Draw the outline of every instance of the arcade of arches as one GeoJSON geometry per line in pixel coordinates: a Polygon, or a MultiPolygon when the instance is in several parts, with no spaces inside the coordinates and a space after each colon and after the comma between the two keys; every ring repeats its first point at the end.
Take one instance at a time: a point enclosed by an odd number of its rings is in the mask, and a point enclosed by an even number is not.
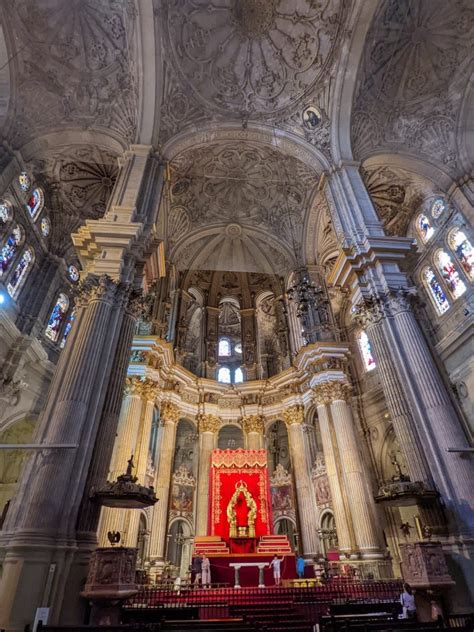
{"type": "Polygon", "coordinates": [[[474,431],[472,340],[474,97],[471,73],[474,12],[471,0],[296,0],[226,1],[108,0],[82,1],[5,0],[0,6],[0,349],[2,368],[0,383],[0,628],[17,631],[33,621],[36,606],[50,605],[50,623],[82,621],[86,601],[81,597],[91,555],[116,530],[124,546],[138,548],[137,565],[152,578],[166,572],[186,576],[195,538],[208,535],[212,450],[266,450],[273,533],[287,537],[291,547],[309,562],[321,555],[356,566],[364,577],[411,577],[409,550],[421,556],[431,547],[438,562],[425,572],[434,586],[440,573],[451,578],[450,608],[461,611],[472,601],[474,535],[472,442],[474,431]],[[144,508],[100,506],[95,493],[128,469],[137,486],[153,487],[159,502],[144,508]]]}

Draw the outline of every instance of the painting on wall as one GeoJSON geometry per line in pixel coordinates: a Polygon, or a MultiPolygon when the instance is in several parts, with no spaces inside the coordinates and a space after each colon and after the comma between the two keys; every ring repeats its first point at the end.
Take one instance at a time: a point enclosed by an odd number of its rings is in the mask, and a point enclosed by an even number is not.
{"type": "Polygon", "coordinates": [[[274,520],[284,517],[291,518],[294,522],[296,515],[295,508],[294,493],[291,474],[279,463],[270,479],[271,487],[271,498],[274,520]]]}
{"type": "Polygon", "coordinates": [[[170,518],[181,516],[189,517],[193,513],[194,505],[194,496],[196,481],[192,474],[185,465],[181,465],[174,473],[172,479],[170,506],[170,518]]]}

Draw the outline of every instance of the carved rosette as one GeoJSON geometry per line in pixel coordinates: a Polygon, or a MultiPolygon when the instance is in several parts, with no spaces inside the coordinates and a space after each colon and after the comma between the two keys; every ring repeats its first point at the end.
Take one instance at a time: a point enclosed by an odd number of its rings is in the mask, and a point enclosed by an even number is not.
{"type": "Polygon", "coordinates": [[[302,424],[304,420],[304,407],[301,405],[296,405],[286,409],[283,413],[285,423],[288,427],[294,424],[302,424]]]}
{"type": "Polygon", "coordinates": [[[128,284],[112,280],[108,275],[96,275],[90,274],[78,285],[75,293],[76,297],[75,301],[77,306],[85,306],[91,302],[99,300],[110,302],[122,301],[128,292],[128,284]]]}
{"type": "Polygon", "coordinates": [[[247,415],[242,417],[242,425],[245,433],[247,434],[252,432],[254,433],[263,434],[264,428],[264,420],[262,415],[256,415],[247,415]]]}
{"type": "Polygon", "coordinates": [[[180,417],[180,409],[177,405],[172,402],[163,402],[161,406],[161,419],[165,422],[177,423],[180,417]]]}
{"type": "Polygon", "coordinates": [[[316,385],[313,389],[314,396],[317,406],[324,406],[336,401],[343,401],[347,402],[350,401],[352,388],[350,384],[346,382],[337,381],[329,381],[316,385]]]}
{"type": "Polygon", "coordinates": [[[220,419],[218,416],[211,414],[198,414],[197,417],[198,427],[200,433],[207,432],[217,433],[219,431],[221,423],[220,419]]]}

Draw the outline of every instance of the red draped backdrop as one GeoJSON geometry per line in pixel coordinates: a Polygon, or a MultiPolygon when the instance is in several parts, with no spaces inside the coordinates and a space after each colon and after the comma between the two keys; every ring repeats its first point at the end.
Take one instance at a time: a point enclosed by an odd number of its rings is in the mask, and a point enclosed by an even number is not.
{"type": "MultiPolygon", "coordinates": [[[[269,481],[266,450],[216,450],[212,452],[210,474],[210,487],[209,522],[208,534],[221,536],[224,540],[229,541],[229,526],[227,518],[227,507],[240,481],[245,483],[249,492],[257,504],[257,515],[255,524],[256,538],[272,533],[272,522],[269,481]]],[[[238,499],[236,509],[238,526],[247,525],[247,505],[241,494],[238,499]]]]}

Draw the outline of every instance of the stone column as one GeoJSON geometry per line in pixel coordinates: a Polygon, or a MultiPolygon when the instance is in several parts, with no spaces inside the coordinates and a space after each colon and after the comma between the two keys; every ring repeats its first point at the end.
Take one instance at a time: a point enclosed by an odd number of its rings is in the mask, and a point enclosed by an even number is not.
{"type": "Polygon", "coordinates": [[[318,385],[314,390],[317,407],[320,430],[327,475],[331,494],[332,504],[338,541],[338,547],[340,551],[348,556],[354,548],[352,525],[347,505],[347,500],[339,468],[337,453],[335,449],[335,437],[331,426],[330,413],[327,406],[330,402],[326,389],[318,385]]]}
{"type": "Polygon", "coordinates": [[[359,450],[359,440],[356,432],[351,410],[347,400],[350,396],[350,388],[349,384],[336,381],[332,381],[325,384],[331,402],[330,406],[339,453],[344,482],[349,503],[354,531],[355,540],[363,558],[383,558],[380,548],[381,538],[376,526],[375,505],[367,484],[368,478],[359,450]]]}
{"type": "Polygon", "coordinates": [[[209,481],[211,458],[212,451],[215,447],[216,437],[220,427],[220,418],[212,414],[200,414],[197,419],[199,432],[199,464],[197,490],[196,532],[197,536],[207,535],[208,529],[209,493],[209,481]]]}
{"type": "Polygon", "coordinates": [[[255,342],[256,338],[255,333],[256,329],[255,308],[240,309],[241,319],[241,329],[242,349],[243,353],[242,358],[245,369],[246,380],[257,379],[257,368],[256,347],[255,342]]]}
{"type": "Polygon", "coordinates": [[[299,514],[299,523],[301,535],[303,555],[307,557],[313,557],[318,553],[319,549],[317,534],[317,511],[313,487],[305,453],[305,442],[303,432],[304,410],[302,406],[292,406],[284,411],[284,419],[288,430],[291,458],[296,486],[299,514]]]}
{"type": "Polygon", "coordinates": [[[242,418],[242,424],[246,439],[246,448],[250,450],[259,450],[264,448],[264,421],[262,415],[247,415],[242,418]]]}
{"type": "Polygon", "coordinates": [[[153,508],[152,525],[151,529],[149,555],[151,561],[159,564],[163,564],[165,552],[168,517],[169,494],[174,456],[177,424],[180,416],[180,411],[177,405],[171,402],[164,402],[161,409],[161,418],[163,426],[160,448],[160,459],[156,479],[155,490],[158,501],[153,508]]]}
{"type": "Polygon", "coordinates": [[[72,449],[35,451],[24,470],[18,492],[10,508],[2,533],[2,542],[7,543],[0,586],[1,626],[10,629],[21,628],[34,617],[34,608],[42,604],[49,574],[54,563],[56,578],[47,599],[57,607],[51,614],[54,622],[63,600],[67,576],[76,548],[74,537],[79,508],[81,503],[111,366],[114,356],[128,289],[126,285],[112,280],[106,276],[90,275],[82,286],[76,303],[78,315],[69,340],[60,358],[35,438],[37,443],[73,445],[72,449]]]}
{"type": "Polygon", "coordinates": [[[216,372],[218,360],[218,319],[220,310],[217,307],[207,306],[206,311],[206,346],[205,369],[205,377],[212,379],[216,379],[216,372]]]}

